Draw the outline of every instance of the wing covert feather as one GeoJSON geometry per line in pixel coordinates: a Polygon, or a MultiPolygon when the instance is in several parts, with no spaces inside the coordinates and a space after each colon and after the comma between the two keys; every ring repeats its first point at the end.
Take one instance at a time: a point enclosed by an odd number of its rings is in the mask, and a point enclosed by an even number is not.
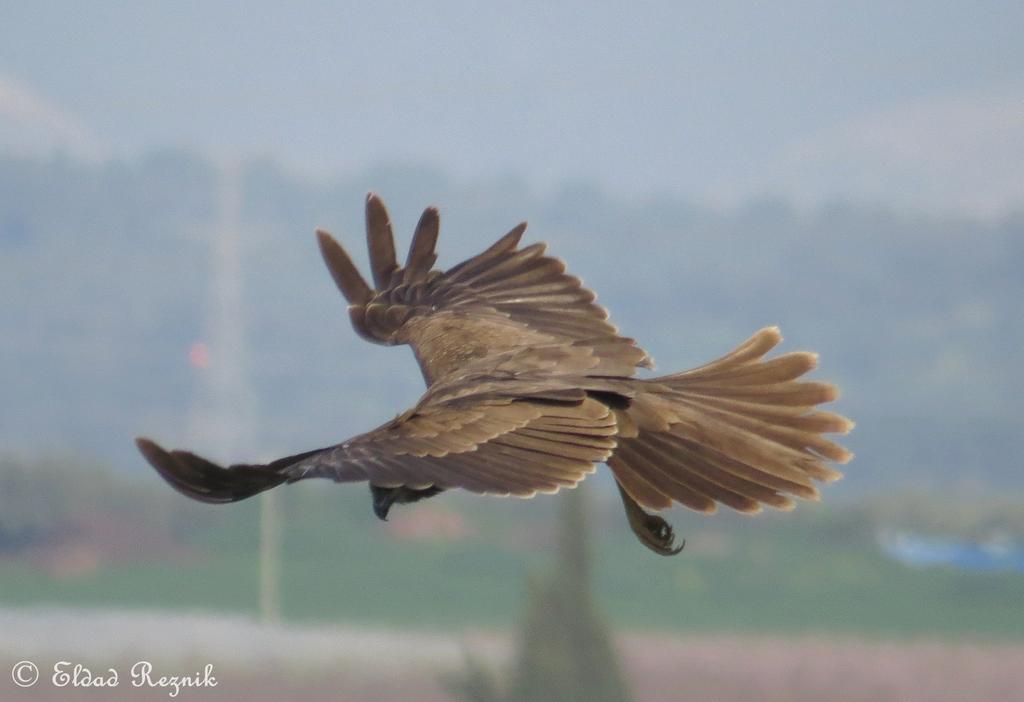
{"type": "Polygon", "coordinates": [[[320,476],[343,482],[366,480],[381,487],[460,488],[487,494],[530,496],[540,491],[552,492],[575,484],[610,456],[616,445],[614,413],[602,403],[588,397],[579,402],[561,404],[527,399],[461,398],[454,404],[422,405],[375,430],[305,458],[287,468],[287,480],[293,481],[320,476]]]}

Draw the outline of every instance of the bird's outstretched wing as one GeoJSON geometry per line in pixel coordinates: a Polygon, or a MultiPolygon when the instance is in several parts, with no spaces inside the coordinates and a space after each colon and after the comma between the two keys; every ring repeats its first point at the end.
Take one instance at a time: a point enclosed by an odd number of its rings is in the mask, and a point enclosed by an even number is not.
{"type": "Polygon", "coordinates": [[[649,367],[652,361],[632,340],[619,336],[615,327],[607,321],[608,312],[594,302],[595,294],[582,287],[580,279],[567,274],[562,261],[545,255],[544,243],[517,248],[526,225],[519,224],[485,251],[443,272],[434,268],[439,224],[438,210],[429,207],[418,222],[404,267],[397,263],[391,221],[382,201],[371,193],[366,201],[366,229],[374,288],[365,281],[342,246],[324,230],[317,233],[323,258],[336,284],[348,301],[353,328],[364,338],[382,344],[409,344],[413,348],[428,386],[479,359],[515,350],[564,343],[590,347],[594,362],[623,376],[634,375],[636,366],[649,367]]]}
{"type": "Polygon", "coordinates": [[[554,492],[563,486],[573,486],[609,456],[615,447],[616,419],[610,407],[578,390],[549,391],[524,397],[512,391],[465,393],[454,399],[432,400],[430,394],[416,407],[380,427],[337,445],[282,459],[263,465],[235,465],[225,468],[186,451],[167,451],[145,438],[137,441],[141,452],[171,486],[191,498],[213,503],[238,501],[279,484],[315,477],[329,478],[340,482],[367,481],[379,488],[404,487],[414,490],[460,488],[483,494],[529,496],[539,492],[554,492]]]}

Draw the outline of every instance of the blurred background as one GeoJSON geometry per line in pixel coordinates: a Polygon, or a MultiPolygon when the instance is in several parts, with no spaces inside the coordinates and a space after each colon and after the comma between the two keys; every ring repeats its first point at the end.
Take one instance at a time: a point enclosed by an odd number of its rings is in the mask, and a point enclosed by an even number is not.
{"type": "Polygon", "coordinates": [[[1024,696],[1024,469],[1021,446],[1024,275],[1024,8],[1018,3],[643,3],[270,3],[130,4],[0,2],[0,699],[166,699],[168,691],[131,688],[130,664],[150,660],[159,674],[192,675],[212,663],[219,686],[180,692],[190,699],[439,700],[1003,700],[1024,696]],[[451,267],[528,218],[527,241],[545,240],[667,372],[703,364],[769,323],[782,326],[785,349],[821,352],[821,376],[843,387],[836,409],[859,422],[846,442],[857,454],[844,480],[790,514],[700,516],[680,509],[668,516],[688,543],[682,555],[662,560],[636,543],[604,469],[580,490],[523,502],[447,494],[375,520],[365,485],[300,484],[230,507],[195,505],[169,490],[134,451],[138,434],[226,461],[266,459],[336,442],[387,420],[416,400],[423,385],[409,349],[372,348],[356,336],[313,242],[314,227],[331,229],[363,266],[362,200],[369,189],[385,197],[403,251],[423,206],[442,209],[439,267],[451,267]],[[117,690],[68,690],[49,681],[59,660],[121,673],[117,690]],[[38,663],[43,679],[23,691],[6,671],[23,659],[38,663]]]}

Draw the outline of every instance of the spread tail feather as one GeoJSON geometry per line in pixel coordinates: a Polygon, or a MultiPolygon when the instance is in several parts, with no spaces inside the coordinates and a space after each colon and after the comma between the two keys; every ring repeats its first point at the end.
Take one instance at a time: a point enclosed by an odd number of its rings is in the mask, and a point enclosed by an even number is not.
{"type": "Polygon", "coordinates": [[[817,500],[819,496],[815,481],[830,482],[843,475],[827,463],[848,463],[853,453],[822,436],[827,433],[848,433],[854,423],[838,414],[817,409],[817,405],[837,399],[838,391],[828,383],[796,380],[817,366],[816,354],[796,351],[766,361],[763,356],[782,340],[776,327],[761,330],[730,353],[699,368],[637,383],[637,393],[629,407],[618,410],[620,433],[618,449],[608,463],[623,491],[643,507],[660,511],[675,502],[704,513],[713,513],[719,502],[743,513],[758,513],[764,505],[787,511],[795,506],[794,498],[817,500]]]}

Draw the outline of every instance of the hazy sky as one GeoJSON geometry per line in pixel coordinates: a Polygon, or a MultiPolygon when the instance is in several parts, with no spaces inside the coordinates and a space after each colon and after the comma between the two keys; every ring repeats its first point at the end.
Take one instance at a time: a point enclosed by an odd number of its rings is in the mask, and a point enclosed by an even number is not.
{"type": "Polygon", "coordinates": [[[309,174],[348,173],[380,162],[426,162],[462,178],[515,174],[538,188],[569,179],[587,179],[624,196],[665,191],[698,200],[729,203],[748,196],[780,195],[809,205],[838,197],[915,208],[998,214],[1024,205],[1024,2],[878,2],[652,3],[290,2],[0,2],[0,150],[41,151],[58,145],[89,158],[130,155],[156,147],[185,145],[216,154],[271,156],[309,174]]]}

